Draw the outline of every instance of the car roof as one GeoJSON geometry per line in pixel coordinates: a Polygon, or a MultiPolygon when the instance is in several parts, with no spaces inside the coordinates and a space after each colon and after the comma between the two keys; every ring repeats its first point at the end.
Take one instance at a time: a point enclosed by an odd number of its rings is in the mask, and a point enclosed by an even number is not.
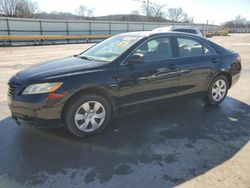
{"type": "Polygon", "coordinates": [[[186,36],[198,38],[203,40],[205,39],[195,34],[188,33],[184,32],[168,31],[140,31],[138,32],[131,32],[119,34],[119,35],[128,36],[139,36],[144,37],[159,36],[163,35],[176,36],[186,36]]]}
{"type": "Polygon", "coordinates": [[[195,30],[199,30],[199,28],[198,27],[188,26],[174,26],[170,29],[188,29],[192,30],[190,29],[195,30]]]}
{"type": "Polygon", "coordinates": [[[165,31],[172,31],[170,30],[174,27],[172,26],[164,26],[166,27],[161,27],[151,30],[155,32],[157,31],[158,32],[163,31],[167,32],[165,31]]]}

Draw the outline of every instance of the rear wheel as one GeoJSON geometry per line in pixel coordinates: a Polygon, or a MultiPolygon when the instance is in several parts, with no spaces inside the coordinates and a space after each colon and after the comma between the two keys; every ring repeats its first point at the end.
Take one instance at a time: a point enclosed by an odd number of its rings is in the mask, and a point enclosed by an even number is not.
{"type": "Polygon", "coordinates": [[[101,131],[106,127],[109,122],[111,113],[111,108],[109,104],[106,99],[101,96],[88,94],[88,95],[79,96],[75,98],[71,101],[67,107],[66,112],[66,125],[70,132],[79,137],[84,137],[84,136],[97,133],[101,131]]]}
{"type": "Polygon", "coordinates": [[[218,76],[211,82],[211,83],[208,89],[207,96],[205,100],[206,103],[213,106],[216,106],[223,102],[227,95],[228,90],[229,86],[229,85],[228,81],[226,77],[222,75],[218,76]]]}

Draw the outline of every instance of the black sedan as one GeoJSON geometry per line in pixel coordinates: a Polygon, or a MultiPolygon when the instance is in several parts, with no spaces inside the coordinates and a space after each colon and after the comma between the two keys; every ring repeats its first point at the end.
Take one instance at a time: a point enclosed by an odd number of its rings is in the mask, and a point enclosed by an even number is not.
{"type": "Polygon", "coordinates": [[[200,98],[210,105],[215,106],[221,103],[225,98],[229,89],[239,79],[241,70],[241,60],[239,54],[228,50],[206,39],[194,35],[176,32],[134,32],[130,33],[120,34],[110,38],[75,56],[38,65],[22,71],[13,76],[9,81],[8,102],[12,115],[18,124],[24,122],[38,126],[65,126],[75,135],[81,137],[99,132],[107,126],[111,117],[117,115],[135,110],[156,106],[165,102],[181,99],[192,98],[200,98]],[[48,124],[48,121],[54,122],[48,124]]]}

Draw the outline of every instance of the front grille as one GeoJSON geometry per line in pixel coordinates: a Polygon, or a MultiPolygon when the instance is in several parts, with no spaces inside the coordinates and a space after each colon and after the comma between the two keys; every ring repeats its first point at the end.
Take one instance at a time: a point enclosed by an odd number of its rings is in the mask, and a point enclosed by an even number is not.
{"type": "Polygon", "coordinates": [[[13,94],[20,85],[15,83],[11,83],[10,85],[9,83],[8,95],[10,96],[14,95],[13,94]]]}

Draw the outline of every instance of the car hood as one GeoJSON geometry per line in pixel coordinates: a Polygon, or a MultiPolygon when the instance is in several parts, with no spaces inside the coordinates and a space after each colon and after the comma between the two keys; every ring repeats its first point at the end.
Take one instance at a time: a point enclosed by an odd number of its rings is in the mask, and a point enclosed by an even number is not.
{"type": "Polygon", "coordinates": [[[70,58],[61,59],[39,64],[35,66],[26,69],[22,71],[21,71],[15,75],[16,79],[20,80],[21,82],[22,80],[39,79],[60,75],[68,74],[70,73],[74,73],[78,71],[81,72],[85,70],[92,70],[92,69],[103,65],[107,63],[101,62],[91,61],[75,57],[68,57],[70,58]]]}

